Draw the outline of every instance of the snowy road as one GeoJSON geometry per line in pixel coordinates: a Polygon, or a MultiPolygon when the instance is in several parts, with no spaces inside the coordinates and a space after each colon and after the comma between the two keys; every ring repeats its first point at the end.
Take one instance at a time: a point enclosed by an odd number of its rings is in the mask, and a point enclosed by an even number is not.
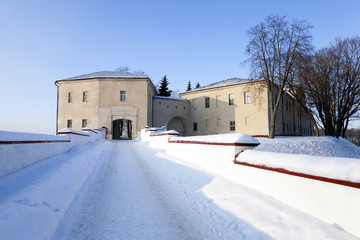
{"type": "Polygon", "coordinates": [[[142,142],[114,141],[84,185],[63,218],[52,239],[207,239],[357,239],[331,225],[330,225],[286,205],[268,196],[262,194],[252,189],[236,184],[213,173],[209,173],[190,164],[170,157],[160,150],[148,148],[142,142]]]}
{"type": "MultiPolygon", "coordinates": [[[[128,142],[122,142],[118,141],[113,143],[111,150],[104,156],[103,161],[97,172],[93,174],[82,190],[82,192],[70,208],[62,223],[55,234],[54,239],[201,239],[201,236],[194,236],[197,230],[191,229],[185,229],[183,225],[183,220],[188,216],[181,216],[186,212],[181,212],[177,211],[178,207],[173,205],[176,200],[169,194],[165,186],[154,172],[149,167],[137,152],[136,146],[128,142]]],[[[187,219],[193,222],[194,219],[187,219]]]]}

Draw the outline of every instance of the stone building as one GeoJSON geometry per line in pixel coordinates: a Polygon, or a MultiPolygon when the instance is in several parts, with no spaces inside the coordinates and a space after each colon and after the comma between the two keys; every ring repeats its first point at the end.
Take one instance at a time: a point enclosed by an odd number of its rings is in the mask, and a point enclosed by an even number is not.
{"type": "MultiPolygon", "coordinates": [[[[268,91],[264,81],[252,82],[245,79],[234,78],[222,81],[189,91],[181,93],[182,99],[156,96],[156,89],[148,77],[122,71],[102,71],[55,81],[58,90],[57,99],[57,129],[69,128],[80,130],[85,127],[95,128],[104,127],[108,129],[107,139],[136,138],[140,129],[149,126],[159,127],[163,126],[176,130],[182,135],[202,135],[235,132],[241,132],[256,136],[269,136],[269,120],[268,91]]],[[[276,135],[313,135],[313,128],[309,119],[295,103],[290,95],[284,93],[277,117],[276,135]]]]}

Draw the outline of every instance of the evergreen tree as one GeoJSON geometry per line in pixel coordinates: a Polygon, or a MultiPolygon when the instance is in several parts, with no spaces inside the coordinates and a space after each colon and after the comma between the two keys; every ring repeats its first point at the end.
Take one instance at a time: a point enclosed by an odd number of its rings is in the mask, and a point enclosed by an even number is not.
{"type": "Polygon", "coordinates": [[[198,81],[195,87],[195,88],[199,88],[200,87],[200,83],[198,81]]]}
{"type": "Polygon", "coordinates": [[[160,83],[160,86],[158,90],[158,94],[159,96],[163,96],[167,97],[171,96],[171,93],[172,91],[168,89],[168,85],[169,83],[167,79],[166,74],[162,79],[160,83]]]}
{"type": "Polygon", "coordinates": [[[191,89],[191,84],[190,80],[189,80],[186,91],[190,91],[192,88],[191,89]]]}

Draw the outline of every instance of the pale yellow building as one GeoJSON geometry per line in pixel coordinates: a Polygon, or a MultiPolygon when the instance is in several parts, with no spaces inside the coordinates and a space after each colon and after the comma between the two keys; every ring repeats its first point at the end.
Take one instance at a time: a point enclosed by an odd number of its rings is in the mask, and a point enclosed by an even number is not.
{"type": "MultiPolygon", "coordinates": [[[[254,82],[246,79],[232,78],[182,93],[182,99],[156,96],[156,89],[148,77],[122,71],[102,71],[56,81],[55,83],[58,88],[57,119],[57,130],[68,128],[79,130],[85,127],[94,128],[107,127],[107,139],[136,138],[140,129],[149,126],[160,127],[164,126],[178,131],[182,135],[201,135],[236,132],[241,132],[255,136],[268,136],[270,114],[268,100],[268,90],[264,81],[254,82]]],[[[307,115],[297,106],[290,95],[284,94],[278,111],[275,135],[313,135],[313,127],[307,115]]]]}
{"type": "MultiPolygon", "coordinates": [[[[248,79],[232,78],[179,94],[191,103],[190,119],[191,119],[189,135],[202,135],[239,132],[245,133],[254,136],[269,136],[270,115],[269,102],[269,92],[265,81],[252,81],[248,79]]],[[[276,124],[275,135],[314,135],[313,127],[309,117],[304,112],[300,107],[296,105],[294,100],[289,94],[285,93],[282,97],[277,115],[276,124]]]]}
{"type": "Polygon", "coordinates": [[[106,127],[108,130],[108,138],[113,139],[137,137],[138,131],[146,126],[152,126],[152,104],[153,98],[156,94],[156,90],[151,80],[147,77],[134,74],[128,72],[114,71],[102,71],[56,81],[58,89],[57,120],[57,130],[64,128],[71,128],[76,130],[80,130],[85,127],[93,128],[106,127]]]}

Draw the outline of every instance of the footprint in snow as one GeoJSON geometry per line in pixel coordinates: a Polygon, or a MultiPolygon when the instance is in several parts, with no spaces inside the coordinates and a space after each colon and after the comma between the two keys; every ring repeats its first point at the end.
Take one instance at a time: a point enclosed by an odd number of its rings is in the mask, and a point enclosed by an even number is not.
{"type": "Polygon", "coordinates": [[[15,201],[16,204],[23,205],[31,207],[34,207],[38,205],[30,200],[31,199],[25,198],[21,198],[23,199],[19,199],[15,201]]]}

